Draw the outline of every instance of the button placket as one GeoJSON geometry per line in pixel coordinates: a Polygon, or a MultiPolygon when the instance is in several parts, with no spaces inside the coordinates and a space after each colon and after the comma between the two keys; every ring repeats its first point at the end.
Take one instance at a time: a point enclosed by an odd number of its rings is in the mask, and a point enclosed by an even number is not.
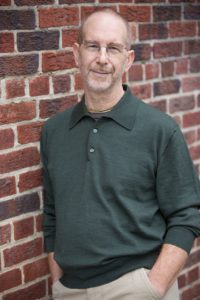
{"type": "Polygon", "coordinates": [[[88,154],[90,158],[90,155],[94,154],[96,150],[95,147],[96,149],[96,142],[97,136],[96,136],[99,131],[98,128],[95,127],[91,129],[88,142],[88,151],[89,153],[88,154]]]}

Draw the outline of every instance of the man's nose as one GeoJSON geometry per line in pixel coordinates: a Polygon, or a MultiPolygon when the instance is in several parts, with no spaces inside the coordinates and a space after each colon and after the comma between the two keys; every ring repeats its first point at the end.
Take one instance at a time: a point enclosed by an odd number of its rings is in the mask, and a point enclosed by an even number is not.
{"type": "Polygon", "coordinates": [[[100,64],[104,64],[108,62],[109,56],[108,58],[107,48],[105,47],[101,47],[99,50],[97,60],[100,64]]]}

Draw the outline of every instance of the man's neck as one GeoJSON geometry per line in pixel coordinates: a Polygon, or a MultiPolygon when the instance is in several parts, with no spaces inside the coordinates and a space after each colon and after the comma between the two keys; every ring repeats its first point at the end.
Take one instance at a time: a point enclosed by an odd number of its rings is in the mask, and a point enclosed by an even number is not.
{"type": "Polygon", "coordinates": [[[124,92],[122,85],[117,89],[113,90],[106,93],[99,93],[91,92],[86,89],[85,92],[85,103],[88,110],[88,111],[95,112],[105,112],[111,110],[118,102],[121,98],[123,96],[124,92]]]}

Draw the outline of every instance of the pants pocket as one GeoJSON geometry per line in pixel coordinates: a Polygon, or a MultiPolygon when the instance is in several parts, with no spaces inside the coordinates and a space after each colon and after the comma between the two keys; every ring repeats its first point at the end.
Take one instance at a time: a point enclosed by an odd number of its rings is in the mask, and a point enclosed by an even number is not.
{"type": "Polygon", "coordinates": [[[133,293],[135,297],[134,299],[141,300],[159,300],[163,299],[161,297],[156,291],[150,281],[148,275],[149,270],[142,268],[141,268],[132,272],[133,278],[133,293]]]}

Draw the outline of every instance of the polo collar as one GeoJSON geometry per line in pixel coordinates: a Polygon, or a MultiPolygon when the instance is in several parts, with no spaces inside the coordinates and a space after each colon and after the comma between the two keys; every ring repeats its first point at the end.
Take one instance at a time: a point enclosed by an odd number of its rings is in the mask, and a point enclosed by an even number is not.
{"type": "MultiPolygon", "coordinates": [[[[140,102],[131,92],[128,86],[127,85],[123,85],[125,92],[123,96],[120,100],[114,107],[112,110],[106,113],[105,118],[109,118],[115,121],[115,122],[129,130],[133,129],[134,124],[136,117],[138,106],[140,102]]],[[[71,128],[75,126],[83,117],[90,116],[85,106],[84,95],[81,101],[81,102],[76,105],[73,110],[72,113],[70,120],[69,127],[71,128]]]]}

